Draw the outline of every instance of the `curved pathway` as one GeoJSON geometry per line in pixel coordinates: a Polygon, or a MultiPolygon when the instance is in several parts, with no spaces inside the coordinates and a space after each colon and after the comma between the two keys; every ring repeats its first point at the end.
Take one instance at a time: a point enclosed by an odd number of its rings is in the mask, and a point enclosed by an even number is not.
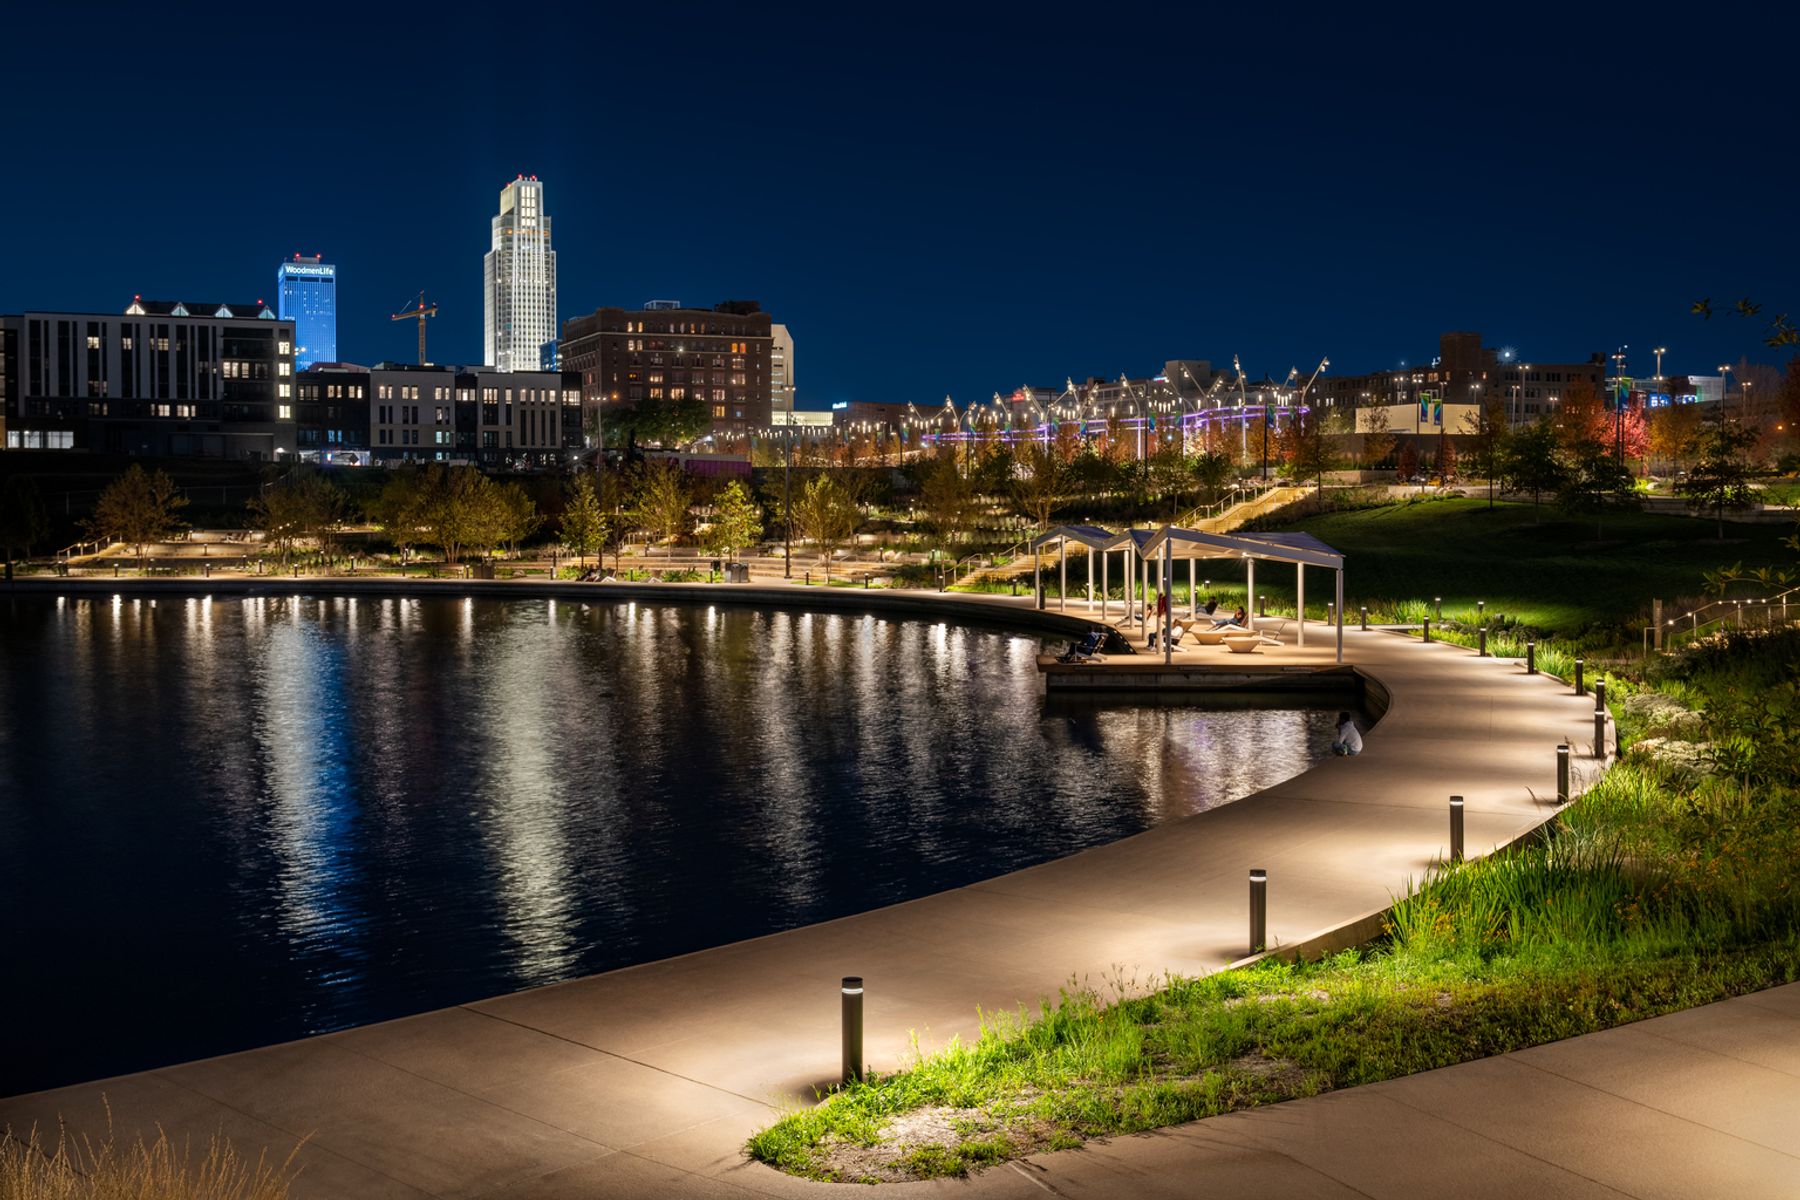
{"type": "MultiPolygon", "coordinates": [[[[2,1101],[0,1124],[103,1129],[103,1094],[123,1134],[159,1123],[179,1137],[222,1130],[246,1149],[267,1145],[280,1157],[304,1134],[302,1196],[560,1196],[822,1192],[742,1158],[742,1140],[784,1105],[807,1099],[837,1073],[839,977],[866,977],[867,1060],[884,1071],[907,1060],[912,1030],[926,1049],[977,1032],[976,1012],[1032,1004],[1075,977],[1149,984],[1166,972],[1209,972],[1245,955],[1248,867],[1269,870],[1269,939],[1288,946],[1377,911],[1444,854],[1449,794],[1466,796],[1469,854],[1511,841],[1554,812],[1556,743],[1574,742],[1576,769],[1591,772],[1592,700],[1513,661],[1478,658],[1463,648],[1347,629],[1344,658],[1384,684],[1391,703],[1357,759],[1337,759],[1241,801],[1038,867],[876,911],[685,956],[355,1030],[2,1101]]],[[[904,607],[1018,623],[1029,611],[1006,601],[909,596],[904,607]]],[[[778,602],[891,609],[890,597],[779,590],[778,602]]],[[[742,588],[716,590],[721,599],[760,600],[742,588]]],[[[320,591],[322,581],[294,581],[287,590],[320,591]]]]}

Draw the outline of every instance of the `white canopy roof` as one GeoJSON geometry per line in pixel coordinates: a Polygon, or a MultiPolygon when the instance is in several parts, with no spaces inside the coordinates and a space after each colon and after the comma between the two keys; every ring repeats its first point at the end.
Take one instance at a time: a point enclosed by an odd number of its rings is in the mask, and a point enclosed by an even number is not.
{"type": "Polygon", "coordinates": [[[1339,569],[1343,567],[1345,557],[1310,534],[1295,532],[1270,533],[1266,532],[1213,533],[1165,527],[1151,535],[1140,544],[1140,553],[1148,559],[1161,555],[1164,542],[1169,543],[1171,557],[1179,559],[1206,558],[1251,558],[1339,569]]]}
{"type": "Polygon", "coordinates": [[[1102,527],[1086,525],[1058,525],[1033,538],[1030,543],[1031,549],[1036,550],[1044,545],[1056,542],[1074,542],[1096,550],[1109,550],[1117,548],[1130,540],[1129,534],[1116,534],[1102,527]]]}

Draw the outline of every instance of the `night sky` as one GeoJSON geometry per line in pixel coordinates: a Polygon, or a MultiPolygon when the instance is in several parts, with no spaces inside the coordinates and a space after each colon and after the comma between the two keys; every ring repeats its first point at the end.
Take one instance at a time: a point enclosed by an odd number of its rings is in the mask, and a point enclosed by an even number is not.
{"type": "Polygon", "coordinates": [[[755,298],[794,331],[801,408],[852,398],[964,402],[1027,383],[1154,372],[1167,357],[1242,358],[1253,377],[1331,357],[1337,374],[1429,360],[1441,330],[1474,329],[1540,363],[1631,345],[1634,372],[1651,373],[1650,346],[1668,344],[1667,372],[1704,371],[1742,356],[1777,362],[1749,321],[1688,315],[1699,296],[1800,310],[1792,60],[1800,20],[1783,6],[1691,6],[1680,20],[1576,18],[1574,8],[1427,9],[1377,28],[1364,5],[1250,18],[1196,5],[1184,17],[1121,7],[980,6],[449,5],[418,2],[369,5],[39,5],[8,16],[9,186],[0,191],[0,226],[9,232],[0,307],[119,311],[134,293],[174,300],[272,299],[277,260],[316,251],[340,266],[339,357],[361,363],[414,357],[414,326],[388,322],[422,287],[443,312],[429,332],[436,361],[477,361],[481,353],[481,262],[499,187],[521,172],[546,180],[564,319],[604,304],[755,298]]]}

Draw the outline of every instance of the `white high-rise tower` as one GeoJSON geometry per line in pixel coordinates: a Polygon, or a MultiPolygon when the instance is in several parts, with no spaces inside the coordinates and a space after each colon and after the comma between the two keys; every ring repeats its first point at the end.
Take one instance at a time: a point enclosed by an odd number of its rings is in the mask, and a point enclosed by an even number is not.
{"type": "Polygon", "coordinates": [[[520,176],[501,190],[498,215],[492,219],[492,245],[484,260],[485,363],[502,371],[552,369],[555,365],[557,337],[556,261],[551,242],[551,220],[543,208],[543,184],[534,176],[520,176]]]}

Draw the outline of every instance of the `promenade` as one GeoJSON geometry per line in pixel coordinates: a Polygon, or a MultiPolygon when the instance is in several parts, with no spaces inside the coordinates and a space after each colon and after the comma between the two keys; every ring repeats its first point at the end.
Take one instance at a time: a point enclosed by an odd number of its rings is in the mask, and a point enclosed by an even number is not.
{"type": "MultiPolygon", "coordinates": [[[[1457,647],[1348,628],[1344,658],[1384,686],[1390,705],[1358,758],[1335,760],[1241,801],[1048,864],[880,910],[673,959],[323,1037],[0,1101],[0,1124],[103,1129],[103,1096],[121,1134],[161,1126],[180,1139],[222,1131],[243,1147],[283,1155],[304,1136],[299,1196],[414,1197],[799,1194],[824,1190],[745,1161],[740,1146],[750,1132],[833,1081],[838,1068],[838,978],[866,977],[867,1060],[879,1070],[904,1065],[914,1033],[925,1049],[977,1031],[976,1012],[1036,1003],[1073,978],[1151,983],[1166,972],[1211,972],[1246,955],[1246,870],[1269,870],[1269,937],[1286,946],[1377,912],[1446,853],[1448,795],[1466,797],[1468,852],[1478,855],[1531,829],[1554,811],[1556,743],[1571,741],[1578,774],[1589,769],[1593,703],[1557,680],[1457,647]]],[[[1087,1194],[1154,1193],[1129,1160],[1135,1146],[1199,1146],[1214,1135],[1181,1133],[1187,1141],[1143,1139],[988,1172],[977,1181],[905,1187],[1035,1195],[1062,1171],[1087,1194]]],[[[854,593],[781,590],[781,602],[917,612],[941,601],[854,593]]],[[[963,596],[937,611],[1022,624],[1024,602],[963,596]]],[[[753,603],[765,589],[719,589],[720,597],[753,603]]],[[[1357,1091],[1269,1111],[1338,1105],[1357,1091]]],[[[1280,1153],[1259,1151],[1233,1160],[1246,1171],[1280,1153]]],[[[287,590],[336,590],[310,579],[287,590]]]]}

